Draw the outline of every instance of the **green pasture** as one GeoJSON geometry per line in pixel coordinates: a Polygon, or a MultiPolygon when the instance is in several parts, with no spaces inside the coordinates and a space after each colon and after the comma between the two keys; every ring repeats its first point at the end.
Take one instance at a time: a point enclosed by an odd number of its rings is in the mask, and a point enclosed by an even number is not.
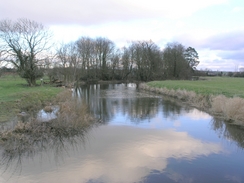
{"type": "Polygon", "coordinates": [[[220,94],[224,95],[228,97],[239,97],[244,98],[244,78],[223,77],[202,77],[198,80],[191,80],[193,81],[187,80],[176,80],[156,81],[148,82],[147,84],[152,87],[172,89],[176,90],[178,89],[182,90],[184,89],[188,91],[193,91],[197,93],[197,94],[210,95],[220,95],[220,94]]]}
{"type": "Polygon", "coordinates": [[[6,75],[0,77],[0,122],[8,120],[11,116],[15,115],[18,112],[38,109],[40,107],[53,98],[60,92],[64,89],[60,88],[54,87],[48,85],[40,86],[40,81],[41,80],[37,81],[38,86],[34,87],[28,87],[26,81],[18,76],[14,75],[6,75]]]}

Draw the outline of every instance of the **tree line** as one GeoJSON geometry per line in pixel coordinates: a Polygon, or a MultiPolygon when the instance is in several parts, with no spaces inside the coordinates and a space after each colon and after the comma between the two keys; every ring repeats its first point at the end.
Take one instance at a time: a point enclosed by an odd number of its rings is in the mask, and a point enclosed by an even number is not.
{"type": "Polygon", "coordinates": [[[65,82],[84,81],[113,80],[122,80],[145,81],[171,79],[190,79],[199,63],[197,51],[193,47],[188,47],[176,42],[168,43],[163,50],[152,41],[131,41],[129,45],[122,48],[117,48],[114,42],[107,38],[101,37],[94,38],[88,37],[81,37],[73,42],[59,45],[54,54],[50,54],[49,50],[54,46],[50,46],[52,34],[41,24],[27,19],[20,19],[16,21],[8,20],[0,20],[0,54],[1,62],[11,64],[17,71],[21,78],[25,78],[30,87],[36,85],[36,80],[42,77],[45,73],[49,76],[51,80],[59,79],[65,82]]]}

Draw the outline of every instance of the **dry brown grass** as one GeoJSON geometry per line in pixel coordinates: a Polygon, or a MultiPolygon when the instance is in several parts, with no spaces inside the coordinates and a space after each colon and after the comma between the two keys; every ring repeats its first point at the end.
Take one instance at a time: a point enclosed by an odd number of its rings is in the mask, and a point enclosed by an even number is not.
{"type": "Polygon", "coordinates": [[[63,126],[75,128],[81,128],[89,126],[94,119],[93,119],[89,113],[87,105],[81,102],[78,102],[74,99],[70,100],[67,100],[59,105],[60,106],[60,110],[59,110],[57,119],[56,120],[56,125],[61,126],[63,126]]]}
{"type": "Polygon", "coordinates": [[[143,83],[141,84],[140,84],[139,88],[141,88],[141,89],[153,92],[160,94],[166,95],[172,97],[185,101],[190,101],[192,102],[199,101],[200,96],[196,95],[196,93],[192,91],[180,90],[179,89],[177,90],[170,89],[164,88],[160,88],[150,87],[147,85],[143,83]]]}
{"type": "Polygon", "coordinates": [[[222,95],[221,95],[213,98],[212,103],[212,108],[211,108],[214,113],[219,114],[224,116],[224,120],[225,119],[229,121],[232,121],[239,124],[244,124],[244,99],[238,97],[228,98],[222,95]]]}
{"type": "Polygon", "coordinates": [[[213,95],[208,95],[196,94],[196,93],[192,91],[180,90],[175,90],[164,88],[160,88],[150,87],[143,83],[138,87],[141,89],[165,95],[179,99],[191,105],[206,111],[212,114],[220,116],[225,120],[230,122],[234,122],[236,124],[244,125],[244,99],[238,97],[228,98],[222,95],[215,96],[213,95]]]}

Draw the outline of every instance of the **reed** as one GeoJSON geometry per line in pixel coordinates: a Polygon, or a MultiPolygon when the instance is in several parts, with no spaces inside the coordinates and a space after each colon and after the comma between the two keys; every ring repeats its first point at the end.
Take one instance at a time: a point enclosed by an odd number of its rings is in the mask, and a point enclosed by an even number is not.
{"type": "Polygon", "coordinates": [[[217,96],[212,99],[212,105],[211,110],[212,108],[213,113],[223,115],[225,119],[229,120],[230,121],[234,121],[235,123],[242,124],[244,125],[244,99],[238,97],[228,98],[222,95],[218,96],[217,96]]]}

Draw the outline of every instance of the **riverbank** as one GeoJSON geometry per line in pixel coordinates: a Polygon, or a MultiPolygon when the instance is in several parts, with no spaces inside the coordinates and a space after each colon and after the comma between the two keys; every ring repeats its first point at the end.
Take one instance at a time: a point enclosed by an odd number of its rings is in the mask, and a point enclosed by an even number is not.
{"type": "Polygon", "coordinates": [[[176,81],[156,81],[145,83],[140,84],[139,88],[142,89],[176,98],[188,104],[205,111],[211,114],[219,117],[226,121],[233,123],[233,124],[244,125],[244,83],[244,78],[207,77],[203,77],[196,81],[182,81],[184,80],[176,81]]]}
{"type": "Polygon", "coordinates": [[[18,116],[21,118],[15,121],[16,125],[4,128],[2,128],[0,135],[0,145],[3,150],[3,154],[6,156],[5,159],[19,158],[23,155],[36,154],[33,152],[39,152],[55,145],[60,144],[62,145],[67,139],[74,143],[72,139],[75,139],[76,135],[81,137],[94,125],[96,121],[90,114],[86,104],[76,100],[72,95],[72,93],[69,89],[59,88],[47,85],[45,86],[27,87],[24,79],[22,79],[17,76],[10,75],[12,76],[0,77],[0,91],[1,89],[0,98],[0,122],[11,121],[11,118],[18,116]],[[35,114],[46,106],[49,112],[52,106],[58,106],[59,110],[55,115],[57,117],[44,122],[40,121],[35,114]],[[19,116],[20,114],[24,114],[24,116],[19,116]]]}
{"type": "Polygon", "coordinates": [[[38,110],[47,105],[54,100],[57,95],[63,91],[64,91],[64,88],[54,87],[48,85],[42,86],[40,86],[40,81],[36,81],[39,86],[33,87],[31,87],[27,86],[26,81],[18,76],[16,75],[8,75],[0,77],[0,123],[3,122],[8,121],[19,113],[24,111],[25,112],[30,112],[38,110]]]}
{"type": "Polygon", "coordinates": [[[83,140],[85,134],[92,126],[96,124],[96,120],[91,116],[89,112],[86,104],[79,101],[72,97],[72,93],[68,90],[65,90],[57,95],[54,102],[58,103],[59,109],[57,113],[57,117],[48,121],[44,122],[40,121],[35,117],[31,117],[31,116],[23,121],[19,120],[15,126],[5,130],[2,130],[0,134],[0,146],[3,150],[4,160],[1,161],[23,158],[21,156],[32,156],[45,150],[49,148],[58,147],[58,151],[63,150],[63,145],[67,140],[70,143],[76,143],[76,138],[78,135],[80,140],[83,140]]]}

